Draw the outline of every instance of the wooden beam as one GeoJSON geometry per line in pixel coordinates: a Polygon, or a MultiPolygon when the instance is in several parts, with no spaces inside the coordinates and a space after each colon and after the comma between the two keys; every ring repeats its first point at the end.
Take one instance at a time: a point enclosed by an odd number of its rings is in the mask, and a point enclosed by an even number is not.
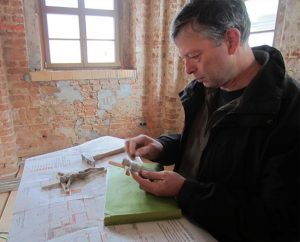
{"type": "Polygon", "coordinates": [[[3,232],[9,232],[9,229],[12,221],[13,213],[14,208],[16,199],[17,192],[15,191],[12,192],[11,191],[5,207],[2,214],[0,221],[0,231],[3,232]]]}

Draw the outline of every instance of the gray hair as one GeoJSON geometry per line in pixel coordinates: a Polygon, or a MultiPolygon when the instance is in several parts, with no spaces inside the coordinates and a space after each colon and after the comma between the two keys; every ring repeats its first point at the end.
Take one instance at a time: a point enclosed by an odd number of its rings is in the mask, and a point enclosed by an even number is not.
{"type": "Polygon", "coordinates": [[[187,24],[191,24],[193,31],[200,32],[206,36],[211,38],[218,43],[222,42],[224,35],[229,28],[236,28],[240,31],[241,35],[241,43],[243,44],[247,43],[250,33],[250,28],[251,24],[244,1],[245,0],[191,0],[186,4],[185,4],[181,10],[176,16],[172,22],[170,34],[172,39],[175,40],[179,33],[187,24]]]}

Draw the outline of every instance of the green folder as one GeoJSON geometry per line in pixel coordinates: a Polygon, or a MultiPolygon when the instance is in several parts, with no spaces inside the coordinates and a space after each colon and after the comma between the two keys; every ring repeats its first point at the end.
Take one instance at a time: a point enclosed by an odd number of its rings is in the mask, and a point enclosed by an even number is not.
{"type": "MultiPolygon", "coordinates": [[[[108,168],[107,181],[108,181],[106,194],[104,226],[131,223],[151,221],[167,219],[181,218],[181,211],[176,202],[174,198],[158,197],[148,193],[140,189],[138,183],[130,176],[125,175],[124,170],[118,167],[111,166],[108,168]]],[[[148,170],[156,170],[161,168],[155,164],[145,164],[144,167],[148,170]]]]}

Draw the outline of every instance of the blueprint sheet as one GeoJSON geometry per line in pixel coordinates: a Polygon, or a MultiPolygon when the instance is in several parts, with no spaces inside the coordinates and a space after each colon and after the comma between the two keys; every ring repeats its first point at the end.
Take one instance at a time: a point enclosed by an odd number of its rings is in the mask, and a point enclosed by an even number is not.
{"type": "MultiPolygon", "coordinates": [[[[9,234],[9,242],[39,242],[43,241],[60,242],[86,242],[113,241],[120,242],[124,241],[147,242],[153,241],[161,242],[168,241],[172,242],[177,241],[183,242],[194,241],[210,242],[215,241],[209,234],[200,228],[192,224],[184,218],[179,219],[112,226],[105,227],[103,224],[106,186],[106,174],[96,174],[90,175],[85,181],[77,181],[72,184],[70,194],[65,194],[60,187],[45,190],[41,187],[50,181],[54,180],[57,172],[74,172],[88,168],[89,166],[81,161],[81,153],[86,153],[94,155],[117,148],[124,147],[124,140],[109,136],[104,136],[74,147],[30,158],[26,160],[24,170],[18,191],[13,215],[13,219],[9,234]]],[[[96,167],[108,167],[108,161],[111,160],[121,162],[123,158],[128,156],[124,153],[122,153],[96,162],[96,167]]]]}

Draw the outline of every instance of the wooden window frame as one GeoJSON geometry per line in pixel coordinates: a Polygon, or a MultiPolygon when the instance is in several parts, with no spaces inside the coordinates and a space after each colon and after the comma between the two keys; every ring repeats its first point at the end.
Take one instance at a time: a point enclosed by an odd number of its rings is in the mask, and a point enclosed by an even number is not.
{"type": "MultiPolygon", "coordinates": [[[[274,26],[270,28],[266,27],[262,29],[257,29],[250,31],[249,40],[253,35],[258,34],[262,34],[271,33],[273,34],[273,38],[271,46],[274,46],[275,41],[275,37],[276,25],[278,16],[280,0],[278,0],[276,13],[275,15],[275,19],[274,26]]],[[[248,14],[249,12],[249,11],[248,7],[246,3],[246,0],[244,0],[247,8],[248,14]]],[[[251,23],[251,25],[253,24],[252,20],[250,15],[249,15],[251,23]]],[[[252,25],[251,28],[252,30],[252,25]]],[[[251,0],[247,0],[249,1],[251,0]]],[[[264,44],[263,42],[262,44],[264,44]]]]}
{"type": "Polygon", "coordinates": [[[114,10],[90,9],[84,8],[84,0],[78,0],[78,8],[58,7],[46,6],[45,0],[40,0],[40,7],[41,19],[43,30],[42,28],[43,54],[43,60],[44,68],[49,69],[76,69],[83,68],[81,69],[94,68],[118,68],[121,66],[120,57],[119,30],[119,11],[118,0],[114,0],[114,10]],[[49,38],[48,34],[47,15],[48,13],[59,14],[63,14],[78,15],[79,19],[80,46],[81,56],[81,63],[51,63],[50,58],[49,38]],[[115,62],[109,63],[88,63],[87,58],[87,46],[86,29],[85,16],[108,16],[114,18],[115,28],[115,36],[114,40],[115,44],[115,62]]]}

